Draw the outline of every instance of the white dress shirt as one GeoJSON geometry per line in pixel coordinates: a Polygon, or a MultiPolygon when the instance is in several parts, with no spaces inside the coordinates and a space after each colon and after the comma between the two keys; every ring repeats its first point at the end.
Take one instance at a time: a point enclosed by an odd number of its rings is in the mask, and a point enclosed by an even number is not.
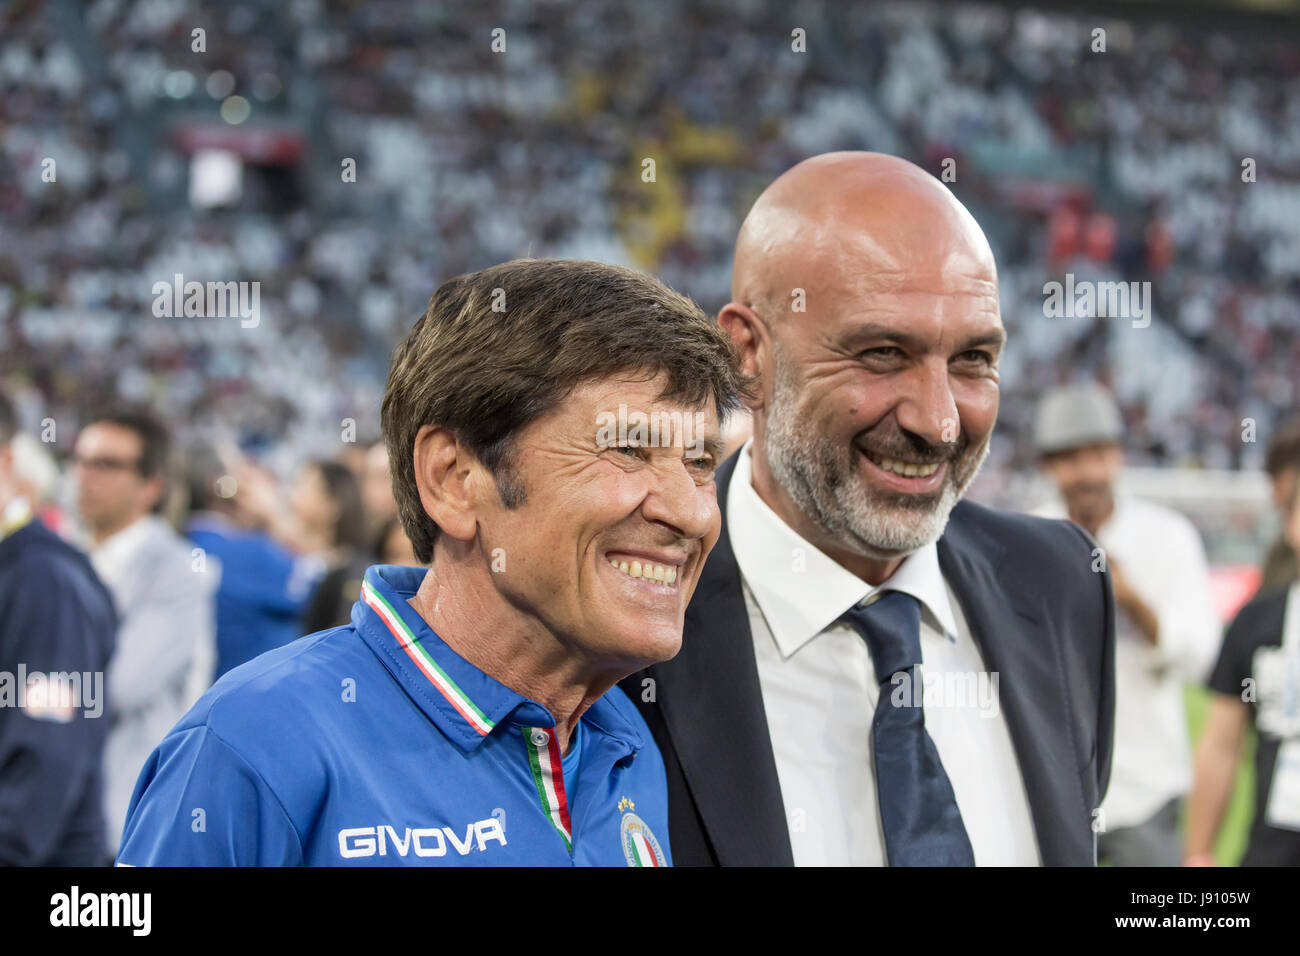
{"type": "MultiPolygon", "coordinates": [[[[1211,603],[1207,563],[1200,537],[1187,517],[1159,504],[1117,496],[1114,511],[1095,537],[1100,548],[1118,564],[1130,585],[1158,618],[1158,643],[1153,647],[1124,610],[1116,607],[1116,692],[1113,766],[1108,790],[1102,804],[1106,830],[1143,824],[1172,798],[1185,795],[1191,787],[1192,768],[1183,683],[1203,683],[1218,654],[1222,628],[1211,603]]],[[[1044,517],[1065,518],[1064,503],[1057,501],[1034,511],[1044,517]]]]}
{"type": "Polygon", "coordinates": [[[996,693],[995,675],[988,675],[960,607],[942,575],[935,543],[909,555],[879,589],[860,579],[798,535],[764,503],[752,487],[749,442],[740,452],[727,497],[727,528],[742,577],[763,700],[796,865],[886,865],[884,839],[877,806],[871,730],[879,689],[870,652],[861,635],[838,619],[856,603],[873,601],[882,591],[899,590],[915,596],[922,605],[921,641],[925,723],[949,778],[978,865],[1040,865],[1041,859],[1019,765],[996,693]]]}

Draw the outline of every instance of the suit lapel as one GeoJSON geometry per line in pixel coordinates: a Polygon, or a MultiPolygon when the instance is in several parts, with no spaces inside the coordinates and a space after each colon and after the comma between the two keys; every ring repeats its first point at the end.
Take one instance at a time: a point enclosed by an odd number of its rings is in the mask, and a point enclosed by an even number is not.
{"type": "Polygon", "coordinates": [[[650,670],[659,683],[658,699],[683,771],[714,851],[722,865],[794,865],[787,826],[763,702],[740,575],[726,526],[727,493],[737,457],[733,456],[719,468],[716,481],[724,529],[707,561],[701,579],[686,613],[683,646],[677,657],[650,670]]]}
{"type": "Polygon", "coordinates": [[[988,671],[999,673],[999,703],[1005,715],[1029,802],[1044,865],[1083,865],[1093,860],[1089,813],[1078,767],[1082,765],[1071,731],[1067,689],[1053,630],[1044,626],[1042,614],[1026,587],[1004,588],[995,575],[1005,547],[972,525],[966,505],[958,504],[938,545],[940,568],[959,601],[988,671]]]}

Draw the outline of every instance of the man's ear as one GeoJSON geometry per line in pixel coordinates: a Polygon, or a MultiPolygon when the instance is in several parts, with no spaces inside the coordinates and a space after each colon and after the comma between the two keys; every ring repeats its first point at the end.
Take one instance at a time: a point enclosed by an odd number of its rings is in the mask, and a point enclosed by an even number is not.
{"type": "Polygon", "coordinates": [[[718,315],[718,325],[729,337],[740,358],[741,369],[744,374],[756,379],[758,387],[755,399],[746,404],[752,409],[759,409],[764,405],[766,386],[765,374],[771,367],[771,341],[767,327],[750,307],[739,302],[733,301],[722,307],[718,315]]]}
{"type": "Polygon", "coordinates": [[[474,473],[482,466],[457,440],[452,431],[442,426],[424,425],[418,431],[414,445],[414,475],[422,507],[443,533],[454,539],[464,541],[472,540],[476,534],[478,501],[474,473]]]}
{"type": "Polygon", "coordinates": [[[147,480],[143,486],[147,499],[147,506],[144,511],[149,514],[156,509],[165,510],[167,494],[166,480],[161,474],[147,480]]]}

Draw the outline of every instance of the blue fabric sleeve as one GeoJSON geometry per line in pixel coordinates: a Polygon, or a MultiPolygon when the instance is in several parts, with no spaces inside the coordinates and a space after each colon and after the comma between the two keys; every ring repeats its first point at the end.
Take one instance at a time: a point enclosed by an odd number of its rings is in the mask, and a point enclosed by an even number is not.
{"type": "Polygon", "coordinates": [[[172,731],[147,759],[134,790],[118,858],[119,865],[144,866],[290,866],[304,864],[298,833],[277,798],[254,767],[205,725],[172,731]]]}

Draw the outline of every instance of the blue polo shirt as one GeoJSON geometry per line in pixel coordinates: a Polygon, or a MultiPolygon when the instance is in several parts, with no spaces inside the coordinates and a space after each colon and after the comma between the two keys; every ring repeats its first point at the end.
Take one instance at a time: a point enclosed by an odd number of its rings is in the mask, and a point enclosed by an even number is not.
{"type": "Polygon", "coordinates": [[[560,755],[550,712],[497,681],[456,654],[407,603],[421,585],[425,569],[375,565],[369,569],[350,624],[305,637],[236,668],[216,682],[148,757],[134,790],[117,862],[127,865],[669,865],[666,786],[662,759],[637,709],[615,686],[583,714],[567,755],[560,755]]]}

